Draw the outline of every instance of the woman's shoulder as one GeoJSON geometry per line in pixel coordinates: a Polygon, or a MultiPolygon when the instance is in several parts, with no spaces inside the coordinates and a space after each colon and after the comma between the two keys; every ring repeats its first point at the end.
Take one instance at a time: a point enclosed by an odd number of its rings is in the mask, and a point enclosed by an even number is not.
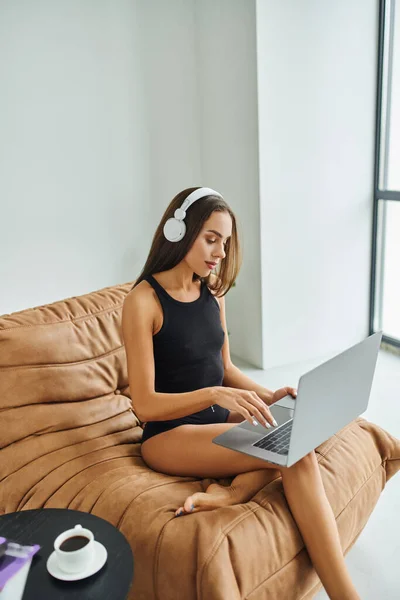
{"type": "Polygon", "coordinates": [[[155,295],[153,287],[145,280],[143,280],[131,289],[125,297],[123,304],[125,309],[129,307],[132,309],[141,309],[152,310],[153,307],[155,302],[155,295]]]}

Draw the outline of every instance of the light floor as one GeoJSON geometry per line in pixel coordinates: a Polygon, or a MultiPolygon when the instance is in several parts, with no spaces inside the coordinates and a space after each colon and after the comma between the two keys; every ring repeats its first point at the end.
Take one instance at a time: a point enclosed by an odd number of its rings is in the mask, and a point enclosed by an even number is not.
{"type": "MultiPolygon", "coordinates": [[[[352,548],[346,555],[345,560],[353,581],[362,600],[400,600],[400,470],[387,483],[364,529],[352,548]]],[[[395,437],[400,438],[400,355],[380,349],[368,409],[361,416],[385,429],[395,437]]],[[[236,357],[232,357],[234,364],[255,381],[270,389],[276,389],[286,386],[297,387],[299,378],[304,373],[331,357],[331,355],[316,361],[310,361],[289,366],[265,370],[258,369],[248,365],[236,357]]],[[[315,596],[313,600],[328,600],[328,596],[322,588],[315,596]]]]}

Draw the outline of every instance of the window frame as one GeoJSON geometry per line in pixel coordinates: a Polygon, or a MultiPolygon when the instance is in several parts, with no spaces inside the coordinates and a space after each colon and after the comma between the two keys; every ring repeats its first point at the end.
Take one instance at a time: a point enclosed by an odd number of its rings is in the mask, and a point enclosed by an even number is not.
{"type": "MultiPolygon", "coordinates": [[[[371,265],[370,300],[369,331],[370,335],[382,329],[383,262],[384,258],[382,251],[382,230],[385,225],[387,201],[400,201],[400,191],[382,189],[380,185],[381,179],[381,166],[387,169],[388,142],[389,138],[386,132],[390,130],[390,122],[388,116],[390,116],[392,64],[394,29],[394,12],[395,4],[390,0],[380,0],[379,7],[378,59],[377,68],[377,80],[375,130],[374,182],[373,203],[373,219],[371,265]],[[384,76],[387,80],[387,92],[384,99],[384,76]],[[385,71],[385,61],[387,57],[386,74],[385,71]],[[385,111],[385,121],[383,121],[383,111],[385,111]],[[377,282],[380,282],[377,290],[377,282]]],[[[383,334],[382,341],[392,346],[400,348],[400,340],[383,334]]],[[[400,6],[395,6],[398,11],[400,6]]],[[[383,180],[386,181],[386,174],[383,180]]]]}

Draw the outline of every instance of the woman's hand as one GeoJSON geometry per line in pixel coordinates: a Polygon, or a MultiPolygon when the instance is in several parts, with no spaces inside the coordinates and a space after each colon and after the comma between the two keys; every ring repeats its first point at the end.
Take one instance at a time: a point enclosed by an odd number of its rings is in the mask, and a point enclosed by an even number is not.
{"type": "Polygon", "coordinates": [[[258,396],[256,392],[247,390],[222,386],[215,386],[213,403],[229,410],[238,412],[248,421],[252,424],[257,425],[253,421],[253,417],[261,424],[267,427],[277,424],[269,409],[267,404],[258,396]]]}
{"type": "Polygon", "coordinates": [[[281,399],[287,395],[292,395],[294,399],[295,398],[297,397],[297,391],[295,388],[289,387],[284,387],[277,390],[273,393],[273,395],[272,399],[269,404],[273,404],[281,399]]]}

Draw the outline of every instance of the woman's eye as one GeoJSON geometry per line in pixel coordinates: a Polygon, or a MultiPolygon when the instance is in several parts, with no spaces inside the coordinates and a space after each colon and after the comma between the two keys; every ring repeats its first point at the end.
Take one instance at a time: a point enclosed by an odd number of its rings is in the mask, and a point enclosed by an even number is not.
{"type": "MultiPolygon", "coordinates": [[[[215,238],[214,240],[207,240],[208,245],[209,244],[212,244],[216,242],[215,238]]],[[[227,244],[227,242],[224,243],[224,248],[226,248],[227,244]]]]}

